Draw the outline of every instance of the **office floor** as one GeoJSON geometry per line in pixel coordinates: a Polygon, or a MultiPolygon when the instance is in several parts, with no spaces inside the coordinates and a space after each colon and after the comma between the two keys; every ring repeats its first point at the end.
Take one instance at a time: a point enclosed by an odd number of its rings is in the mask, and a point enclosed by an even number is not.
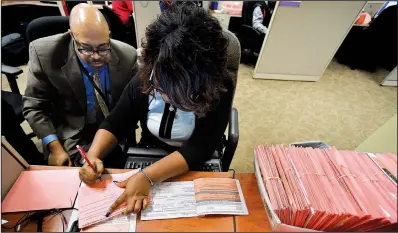
{"type": "MultiPolygon", "coordinates": [[[[233,105],[239,110],[239,125],[240,135],[239,144],[231,167],[238,172],[253,172],[253,147],[259,144],[288,144],[293,142],[313,140],[321,140],[340,149],[354,149],[367,139],[368,137],[397,113],[397,89],[393,87],[383,87],[379,84],[389,72],[382,70],[372,74],[364,71],[352,70],[336,62],[332,61],[321,79],[316,82],[306,82],[262,80],[252,78],[253,68],[245,65],[240,66],[237,89],[233,105]]],[[[18,80],[18,84],[23,94],[26,84],[26,71],[18,80]]],[[[2,90],[9,90],[8,82],[2,75],[2,90]]],[[[24,121],[23,128],[27,131],[32,131],[24,121]]],[[[23,66],[24,71],[27,66],[23,66]]]]}

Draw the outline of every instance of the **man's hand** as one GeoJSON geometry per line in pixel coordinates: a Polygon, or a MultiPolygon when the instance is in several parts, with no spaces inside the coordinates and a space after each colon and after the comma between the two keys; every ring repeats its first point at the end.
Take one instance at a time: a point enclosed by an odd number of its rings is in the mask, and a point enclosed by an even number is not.
{"type": "Polygon", "coordinates": [[[121,196],[114,202],[110,209],[110,213],[119,207],[123,203],[127,202],[127,206],[126,208],[125,215],[129,215],[131,212],[136,214],[142,209],[147,208],[148,204],[148,197],[150,190],[151,185],[149,181],[145,175],[140,172],[130,177],[128,180],[121,182],[115,184],[121,188],[125,188],[125,190],[121,196]]]}
{"type": "Polygon", "coordinates": [[[48,165],[53,166],[72,166],[72,163],[68,154],[63,148],[62,146],[58,140],[56,140],[50,143],[49,143],[48,147],[50,151],[49,157],[48,160],[48,165]]]}
{"type": "Polygon", "coordinates": [[[87,162],[79,169],[79,176],[81,180],[82,181],[86,184],[89,185],[94,184],[97,180],[102,174],[104,170],[103,164],[101,160],[95,157],[89,156],[88,158],[93,166],[95,167],[97,172],[94,171],[93,168],[90,167],[87,162]]]}

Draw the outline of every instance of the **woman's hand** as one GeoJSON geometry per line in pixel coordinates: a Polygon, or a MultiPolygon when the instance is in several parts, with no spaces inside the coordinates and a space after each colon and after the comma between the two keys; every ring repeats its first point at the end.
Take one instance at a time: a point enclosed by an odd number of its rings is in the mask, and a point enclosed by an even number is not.
{"type": "Polygon", "coordinates": [[[81,180],[82,181],[86,184],[89,185],[94,184],[97,180],[102,174],[104,170],[104,168],[103,164],[101,160],[97,158],[88,156],[88,158],[93,166],[95,167],[97,172],[96,172],[89,166],[87,162],[79,169],[79,176],[81,180]]]}
{"type": "Polygon", "coordinates": [[[125,210],[125,215],[129,215],[131,213],[137,214],[141,209],[147,208],[148,204],[148,197],[150,190],[151,185],[149,181],[143,173],[139,172],[132,176],[128,179],[122,182],[116,183],[116,185],[122,188],[125,188],[125,190],[122,194],[114,203],[110,208],[110,212],[114,211],[119,206],[127,201],[126,212],[125,210]]]}

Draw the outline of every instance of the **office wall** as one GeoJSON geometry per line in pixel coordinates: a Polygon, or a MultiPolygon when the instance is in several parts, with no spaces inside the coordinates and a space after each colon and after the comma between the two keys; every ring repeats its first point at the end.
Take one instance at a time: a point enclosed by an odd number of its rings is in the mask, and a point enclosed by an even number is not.
{"type": "Polygon", "coordinates": [[[292,7],[278,6],[274,12],[273,18],[270,25],[269,32],[265,40],[257,62],[253,78],[296,80],[315,81],[319,79],[326,68],[354,22],[356,18],[365,5],[366,1],[302,1],[299,7],[292,7]]]}
{"type": "Polygon", "coordinates": [[[159,16],[161,12],[160,13],[159,1],[133,1],[134,9],[134,13],[136,29],[137,43],[138,47],[141,47],[141,41],[145,36],[145,30],[148,25],[155,20],[159,16]]]}

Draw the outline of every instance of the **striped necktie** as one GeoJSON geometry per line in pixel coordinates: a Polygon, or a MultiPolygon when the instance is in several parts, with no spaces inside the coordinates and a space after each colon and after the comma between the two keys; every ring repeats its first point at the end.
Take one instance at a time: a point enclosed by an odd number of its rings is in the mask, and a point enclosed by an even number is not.
{"type": "MultiPolygon", "coordinates": [[[[96,99],[98,104],[100,108],[102,113],[103,113],[104,117],[107,117],[109,114],[109,110],[107,105],[105,101],[106,101],[101,95],[96,88],[94,88],[95,92],[96,99]]],[[[102,89],[99,72],[97,69],[94,74],[93,80],[95,85],[100,89],[102,93],[104,93],[102,89]]]]}

